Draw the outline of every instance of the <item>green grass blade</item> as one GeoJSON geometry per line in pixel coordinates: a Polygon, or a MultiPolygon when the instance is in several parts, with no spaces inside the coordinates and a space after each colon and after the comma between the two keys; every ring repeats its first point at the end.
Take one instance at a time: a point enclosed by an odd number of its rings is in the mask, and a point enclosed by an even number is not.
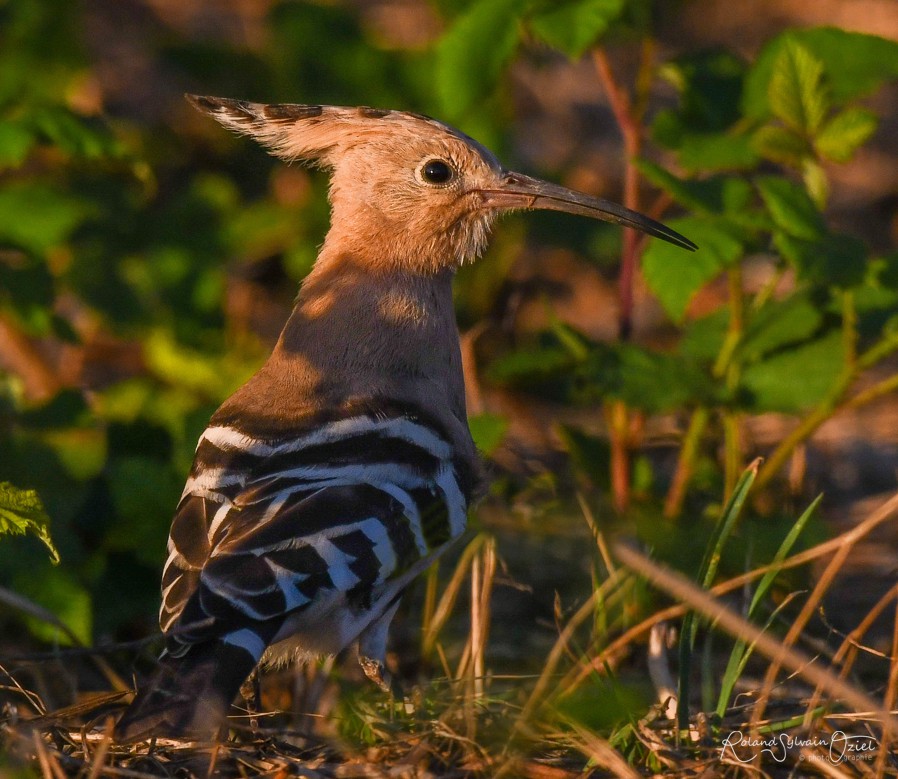
{"type": "MultiPolygon", "coordinates": [[[[747,613],[749,619],[753,617],[758,607],[767,594],[780,571],[780,565],[791,551],[817,507],[822,499],[822,493],[814,500],[796,521],[780,545],[771,563],[774,567],[763,576],[754,592],[747,613]]],[[[736,682],[741,675],[753,650],[753,646],[746,649],[746,642],[740,640],[733,646],[723,678],[716,713],[722,717],[730,703],[736,682]]],[[[779,612],[779,608],[774,612],[774,616],[779,612]]],[[[765,628],[771,624],[769,620],[765,628]]]]}
{"type": "Polygon", "coordinates": [[[788,555],[804,529],[807,523],[822,500],[822,493],[812,502],[795,523],[779,547],[771,563],[775,567],[768,571],[761,579],[756,590],[749,607],[749,616],[751,616],[761,601],[767,594],[780,570],[779,566],[788,555]]]}
{"type": "MultiPolygon", "coordinates": [[[[708,589],[716,575],[724,545],[732,533],[751,487],[756,477],[761,461],[759,457],[746,468],[736,485],[721,515],[712,532],[698,575],[698,580],[703,588],[708,589]]],[[[678,655],[679,661],[678,686],[678,725],[682,730],[689,727],[689,682],[692,652],[699,623],[692,611],[684,617],[678,655]]]]}

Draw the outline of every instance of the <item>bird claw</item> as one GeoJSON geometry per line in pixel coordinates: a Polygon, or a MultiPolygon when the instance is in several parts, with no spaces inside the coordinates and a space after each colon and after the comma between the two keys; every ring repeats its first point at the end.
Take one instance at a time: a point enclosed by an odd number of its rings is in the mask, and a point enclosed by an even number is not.
{"type": "Polygon", "coordinates": [[[370,657],[360,656],[359,661],[361,667],[367,678],[373,682],[384,692],[389,694],[393,693],[392,675],[386,670],[383,663],[379,660],[370,657]]]}
{"type": "Polygon", "coordinates": [[[385,667],[382,661],[373,658],[360,655],[359,660],[360,665],[367,678],[373,682],[393,700],[401,702],[402,709],[408,714],[414,713],[414,706],[405,693],[401,685],[385,667]]]}
{"type": "Polygon", "coordinates": [[[256,668],[242,684],[240,690],[240,694],[244,699],[247,713],[249,714],[249,723],[251,730],[255,733],[259,728],[258,714],[261,709],[261,682],[258,670],[256,668]]]}

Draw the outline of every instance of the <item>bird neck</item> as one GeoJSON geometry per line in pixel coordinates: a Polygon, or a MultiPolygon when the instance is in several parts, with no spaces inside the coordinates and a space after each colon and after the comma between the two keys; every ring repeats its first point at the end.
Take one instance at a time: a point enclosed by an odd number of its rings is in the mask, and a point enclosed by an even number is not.
{"type": "Polygon", "coordinates": [[[451,290],[452,272],[447,270],[431,275],[397,271],[378,271],[356,254],[323,252],[303,284],[292,313],[269,360],[258,373],[220,408],[215,420],[241,427],[241,416],[251,418],[256,429],[270,434],[302,428],[334,412],[344,414],[359,408],[366,413],[422,413],[432,418],[463,452],[475,456],[467,426],[461,358],[451,290]]]}
{"type": "Polygon", "coordinates": [[[275,357],[286,360],[314,356],[316,364],[326,365],[329,372],[347,369],[354,373],[370,371],[379,375],[394,374],[405,379],[440,375],[449,367],[456,367],[449,357],[459,345],[452,296],[452,271],[444,270],[434,273],[419,273],[397,268],[387,270],[360,252],[328,252],[325,245],[312,271],[302,284],[295,306],[275,349],[275,357]]]}

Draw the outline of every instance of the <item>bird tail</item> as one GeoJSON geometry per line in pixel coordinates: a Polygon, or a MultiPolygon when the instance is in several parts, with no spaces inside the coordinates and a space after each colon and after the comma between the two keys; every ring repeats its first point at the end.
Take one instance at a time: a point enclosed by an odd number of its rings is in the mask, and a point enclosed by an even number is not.
{"type": "Polygon", "coordinates": [[[135,698],[116,725],[114,736],[116,740],[124,742],[159,736],[180,737],[186,736],[209,737],[224,723],[227,712],[242,684],[256,665],[258,658],[242,646],[220,640],[214,640],[193,646],[181,656],[164,655],[148,683],[141,688],[135,698]]]}

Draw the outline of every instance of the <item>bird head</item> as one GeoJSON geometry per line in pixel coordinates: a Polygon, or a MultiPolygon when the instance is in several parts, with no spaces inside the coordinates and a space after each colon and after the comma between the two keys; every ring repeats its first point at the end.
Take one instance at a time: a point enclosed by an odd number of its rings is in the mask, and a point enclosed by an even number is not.
{"type": "Polygon", "coordinates": [[[309,162],[329,170],[332,226],[324,245],[332,251],[367,258],[382,269],[435,273],[476,258],[486,247],[491,225],[498,214],[512,210],[545,209],[568,212],[628,226],[690,250],[697,248],[692,242],[658,222],[625,207],[506,169],[488,149],[452,127],[418,114],[367,108],[285,104],[261,104],[222,98],[187,95],[189,102],[233,131],[254,137],[279,158],[309,162]]]}

